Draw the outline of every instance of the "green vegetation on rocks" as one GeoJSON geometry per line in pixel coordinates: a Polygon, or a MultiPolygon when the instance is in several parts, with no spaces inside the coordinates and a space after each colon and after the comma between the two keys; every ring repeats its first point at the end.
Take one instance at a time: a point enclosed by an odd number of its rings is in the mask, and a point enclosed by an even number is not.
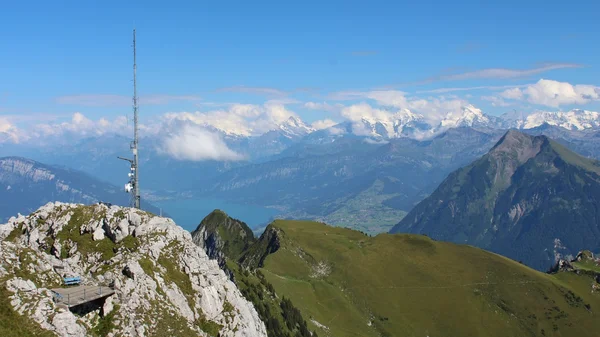
{"type": "Polygon", "coordinates": [[[119,310],[120,306],[116,305],[110,313],[101,318],[96,326],[93,331],[95,335],[99,337],[106,336],[112,331],[115,327],[114,319],[119,310]]]}
{"type": "MultiPolygon", "coordinates": [[[[9,297],[12,295],[10,291],[9,292],[3,284],[0,287],[0,336],[7,337],[48,337],[55,336],[54,334],[46,330],[41,329],[37,324],[26,317],[21,315],[12,308],[9,297]]],[[[1,284],[5,280],[0,280],[1,284]]]]}
{"type": "MultiPolygon", "coordinates": [[[[4,291],[0,295],[1,302],[23,314],[23,318],[60,335],[87,336],[125,335],[133,331],[149,336],[196,336],[200,335],[217,336],[229,335],[266,336],[265,326],[252,306],[218,268],[190,239],[189,233],[169,219],[137,214],[135,210],[102,204],[87,206],[73,204],[49,203],[33,214],[1,225],[0,276],[7,278],[0,281],[4,291]],[[64,275],[81,275],[85,286],[111,286],[116,291],[113,295],[106,293],[106,301],[97,299],[83,307],[77,306],[72,310],[65,310],[61,304],[53,304],[53,294],[49,289],[63,286],[64,275]]],[[[7,325],[0,318],[0,335],[15,335],[1,333],[7,325]]],[[[35,335],[37,330],[23,324],[25,330],[35,335]]],[[[12,314],[2,311],[3,315],[10,318],[12,314]]]]}
{"type": "Polygon", "coordinates": [[[19,225],[14,228],[6,238],[7,242],[8,241],[14,242],[16,238],[22,234],[23,234],[23,231],[22,226],[19,225]]]}
{"type": "Polygon", "coordinates": [[[191,233],[195,242],[205,248],[210,258],[219,260],[221,265],[223,265],[225,255],[231,259],[237,260],[256,240],[252,231],[245,223],[239,220],[231,218],[224,212],[220,210],[214,210],[202,220],[197,229],[191,233]]]}
{"type": "Polygon", "coordinates": [[[207,333],[209,337],[219,337],[219,332],[221,331],[222,327],[221,325],[215,322],[209,320],[205,318],[202,318],[198,323],[198,324],[202,330],[203,331],[207,333]]]}
{"type": "MultiPolygon", "coordinates": [[[[261,319],[265,323],[269,337],[318,337],[315,332],[310,332],[306,323],[299,310],[295,308],[289,299],[282,299],[278,297],[272,284],[268,282],[263,273],[256,269],[262,260],[272,249],[268,249],[266,245],[276,245],[276,243],[263,240],[257,242],[250,228],[244,223],[238,220],[230,218],[227,214],[219,210],[215,210],[205,217],[192,235],[194,242],[205,249],[208,255],[221,260],[221,267],[229,274],[244,297],[253,304],[261,319]],[[258,254],[257,258],[251,254],[258,254]]],[[[227,304],[224,309],[227,310],[227,304]]]]}
{"type": "Polygon", "coordinates": [[[182,247],[174,240],[173,243],[164,248],[157,262],[161,266],[167,271],[161,275],[164,279],[165,283],[175,283],[187,298],[193,308],[194,305],[194,291],[189,276],[184,271],[180,270],[177,264],[173,263],[173,259],[182,252],[182,247]]]}

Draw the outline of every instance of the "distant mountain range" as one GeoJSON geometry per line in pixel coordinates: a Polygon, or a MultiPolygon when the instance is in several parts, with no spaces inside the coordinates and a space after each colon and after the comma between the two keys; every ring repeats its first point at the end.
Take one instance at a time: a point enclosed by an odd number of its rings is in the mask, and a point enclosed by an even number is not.
{"type": "Polygon", "coordinates": [[[547,270],[563,255],[574,255],[585,246],[600,251],[600,162],[580,156],[545,136],[530,136],[517,131],[508,131],[488,153],[469,165],[451,173],[432,194],[416,206],[390,232],[395,233],[403,232],[426,234],[435,239],[470,244],[497,252],[541,270],[547,270]]]}
{"type": "MultiPolygon", "coordinates": [[[[206,128],[220,136],[230,149],[245,156],[246,160],[234,161],[205,160],[197,162],[174,159],[160,151],[161,139],[158,135],[141,139],[140,160],[141,189],[145,194],[177,198],[214,196],[224,200],[275,207],[280,210],[280,217],[317,219],[333,224],[344,224],[372,233],[387,231],[420,201],[432,192],[449,173],[485,154],[509,128],[518,128],[528,134],[549,136],[568,148],[587,157],[600,159],[600,118],[596,112],[577,110],[566,112],[541,112],[525,115],[515,112],[497,117],[488,115],[473,106],[465,106],[457,113],[441,114],[437,119],[402,110],[388,120],[363,118],[355,121],[346,121],[318,131],[296,117],[291,117],[265,133],[257,135],[206,124],[206,128]]],[[[127,165],[115,157],[129,155],[129,140],[123,136],[105,135],[58,146],[34,147],[3,144],[0,153],[24,156],[49,164],[70,167],[119,186],[127,181],[127,165]]]]}
{"type": "MultiPolygon", "coordinates": [[[[459,112],[441,113],[437,116],[427,116],[415,113],[407,109],[400,110],[385,119],[380,119],[369,117],[363,117],[338,124],[325,129],[329,133],[335,135],[350,134],[377,139],[407,138],[422,139],[431,138],[451,128],[466,127],[497,129],[530,129],[538,127],[544,124],[561,127],[568,130],[586,130],[600,127],[600,113],[586,110],[576,109],[565,112],[560,111],[556,112],[539,111],[527,114],[514,111],[498,116],[488,115],[472,105],[466,105],[461,107],[459,112]]],[[[306,125],[299,117],[290,117],[289,119],[276,126],[265,134],[259,135],[253,137],[248,134],[215,125],[205,125],[205,127],[214,129],[227,137],[273,139],[274,134],[294,141],[319,130],[306,125]]]]}
{"type": "MultiPolygon", "coordinates": [[[[129,206],[129,196],[122,189],[110,184],[96,179],[84,173],[71,169],[47,165],[31,160],[19,157],[2,157],[0,161],[0,222],[5,222],[11,216],[16,215],[18,211],[22,214],[28,214],[46,203],[56,201],[88,204],[100,201],[123,206],[129,206]]],[[[143,202],[142,207],[158,215],[160,209],[143,202]]]]}
{"type": "Polygon", "coordinates": [[[563,128],[569,130],[584,130],[598,128],[600,127],[600,113],[596,112],[578,109],[576,109],[566,112],[537,112],[526,115],[521,115],[515,112],[502,115],[501,118],[503,122],[502,126],[506,128],[531,129],[546,124],[563,128]]]}

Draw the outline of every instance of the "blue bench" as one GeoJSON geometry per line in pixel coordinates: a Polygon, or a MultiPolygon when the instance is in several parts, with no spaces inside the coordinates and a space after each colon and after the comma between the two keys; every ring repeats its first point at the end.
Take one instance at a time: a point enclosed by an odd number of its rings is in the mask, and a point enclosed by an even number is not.
{"type": "Polygon", "coordinates": [[[81,279],[78,275],[77,277],[65,277],[63,280],[65,285],[77,285],[81,283],[81,279]]]}

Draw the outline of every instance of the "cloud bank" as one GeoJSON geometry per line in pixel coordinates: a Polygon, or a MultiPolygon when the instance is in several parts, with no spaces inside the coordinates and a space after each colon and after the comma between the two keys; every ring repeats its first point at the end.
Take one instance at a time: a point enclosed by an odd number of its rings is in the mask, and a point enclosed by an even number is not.
{"type": "Polygon", "coordinates": [[[229,161],[234,161],[243,160],[244,156],[228,148],[228,147],[218,134],[209,131],[199,126],[188,123],[185,123],[180,127],[166,135],[163,139],[161,147],[159,147],[159,151],[168,155],[178,160],[201,161],[206,160],[229,161]]]}
{"type": "MultiPolygon", "coordinates": [[[[210,104],[201,101],[202,111],[167,112],[151,120],[145,120],[140,129],[142,135],[155,137],[164,153],[181,160],[242,160],[243,156],[227,147],[227,141],[239,136],[258,136],[277,128],[291,117],[299,117],[290,107],[313,111],[317,116],[311,127],[318,130],[326,129],[333,134],[342,134],[346,132],[345,128],[332,128],[341,121],[349,121],[355,134],[366,135],[371,132],[371,127],[365,127],[364,121],[372,122],[381,121],[391,130],[395,124],[404,124],[413,120],[425,120],[432,125],[440,125],[441,121],[454,121],[466,112],[477,114],[481,111],[474,107],[464,95],[460,97],[443,93],[485,89],[491,91],[490,95],[477,96],[482,100],[495,107],[519,107],[526,103],[550,107],[555,111],[569,105],[583,105],[600,100],[600,87],[586,84],[574,84],[545,79],[541,79],[535,83],[511,86],[485,86],[465,88],[445,88],[422,91],[417,95],[397,90],[344,91],[331,93],[322,101],[310,101],[302,102],[286,96],[268,100],[262,104],[220,103],[210,104]],[[422,94],[443,94],[426,97],[422,94]]],[[[90,119],[80,112],[74,112],[67,121],[57,122],[33,115],[0,115],[0,143],[23,143],[57,145],[87,137],[101,136],[106,134],[131,135],[133,126],[125,117],[90,119]]],[[[65,104],[80,104],[94,106],[98,104],[123,104],[123,97],[102,95],[63,96],[60,101],[65,104]]],[[[148,104],[162,104],[169,101],[200,99],[195,96],[177,96],[159,95],[147,100],[148,104]]],[[[268,94],[278,95],[284,92],[274,92],[267,88],[243,88],[247,90],[268,94]]],[[[535,73],[547,69],[553,69],[562,65],[553,65],[526,71],[535,73]]],[[[491,70],[485,74],[501,74],[491,70]]],[[[64,116],[54,115],[56,119],[64,116]]]]}
{"type": "Polygon", "coordinates": [[[521,78],[539,74],[552,70],[570,68],[578,68],[583,67],[579,64],[567,63],[551,63],[543,66],[529,69],[519,69],[497,68],[490,68],[455,74],[437,76],[429,79],[426,81],[456,81],[461,80],[484,79],[508,79],[521,78]]]}
{"type": "Polygon", "coordinates": [[[522,88],[514,88],[503,91],[500,96],[507,99],[518,100],[525,100],[531,103],[556,108],[566,105],[583,105],[591,102],[600,100],[600,87],[591,85],[573,85],[569,83],[551,80],[541,79],[536,83],[522,88]]]}
{"type": "Polygon", "coordinates": [[[259,135],[271,130],[291,117],[297,117],[297,114],[287,109],[285,105],[278,101],[267,101],[264,105],[244,104],[234,104],[230,105],[224,109],[220,109],[205,111],[168,113],[163,116],[167,122],[171,120],[180,121],[189,121],[201,126],[209,126],[213,128],[225,131],[233,135],[248,136],[259,135]]]}

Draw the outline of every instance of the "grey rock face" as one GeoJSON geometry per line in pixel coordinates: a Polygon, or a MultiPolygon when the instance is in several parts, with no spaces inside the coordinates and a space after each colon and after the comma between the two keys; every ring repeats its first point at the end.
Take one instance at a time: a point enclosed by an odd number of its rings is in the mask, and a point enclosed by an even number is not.
{"type": "Polygon", "coordinates": [[[87,336],[105,316],[112,312],[112,325],[111,336],[158,336],[163,331],[172,330],[175,335],[206,335],[201,327],[203,322],[219,327],[220,336],[266,336],[266,328],[251,303],[247,301],[219,267],[216,261],[210,260],[204,251],[193,243],[190,233],[175,224],[171,219],[154,216],[139,210],[99,204],[88,206],[72,204],[49,203],[27,217],[14,217],[6,224],[0,226],[0,259],[7,262],[0,267],[0,275],[7,278],[6,287],[12,294],[8,300],[16,311],[31,318],[43,328],[62,336],[87,336]],[[80,275],[85,285],[114,285],[115,294],[77,316],[63,306],[55,303],[50,289],[61,284],[63,275],[80,275]]]}

